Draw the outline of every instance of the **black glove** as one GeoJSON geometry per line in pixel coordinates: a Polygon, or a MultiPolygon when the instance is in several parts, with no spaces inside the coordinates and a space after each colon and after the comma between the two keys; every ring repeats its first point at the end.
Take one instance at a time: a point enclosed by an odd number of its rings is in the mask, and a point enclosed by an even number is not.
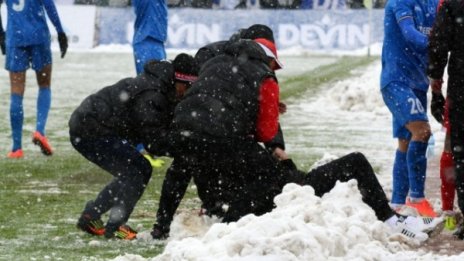
{"type": "Polygon", "coordinates": [[[436,120],[440,123],[443,123],[444,117],[444,112],[445,100],[444,96],[440,93],[438,93],[432,92],[431,109],[431,113],[436,120]]]}
{"type": "Polygon", "coordinates": [[[0,32],[0,46],[2,54],[3,55],[7,54],[6,53],[5,40],[5,32],[0,32]]]}
{"type": "Polygon", "coordinates": [[[58,33],[58,40],[61,53],[61,58],[65,58],[64,57],[67,51],[68,45],[68,39],[65,33],[63,31],[62,33],[58,33]]]}
{"type": "Polygon", "coordinates": [[[165,226],[157,225],[159,224],[154,224],[153,229],[150,234],[152,235],[153,239],[159,240],[163,240],[169,237],[169,233],[170,231],[169,226],[167,229],[165,226]]]}

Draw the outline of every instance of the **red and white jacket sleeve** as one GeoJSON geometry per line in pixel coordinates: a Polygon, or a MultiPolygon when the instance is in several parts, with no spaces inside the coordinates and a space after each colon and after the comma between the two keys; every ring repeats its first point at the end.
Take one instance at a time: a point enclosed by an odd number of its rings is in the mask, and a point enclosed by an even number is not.
{"type": "Polygon", "coordinates": [[[277,83],[274,78],[266,78],[261,84],[259,98],[259,106],[256,125],[256,137],[259,142],[267,142],[271,140],[276,134],[278,130],[279,104],[279,87],[277,83]]]}

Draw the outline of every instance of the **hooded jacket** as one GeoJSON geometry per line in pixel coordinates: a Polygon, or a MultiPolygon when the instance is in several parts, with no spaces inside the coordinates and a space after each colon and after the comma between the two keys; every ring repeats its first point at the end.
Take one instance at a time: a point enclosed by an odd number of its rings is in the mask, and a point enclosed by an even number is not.
{"type": "Polygon", "coordinates": [[[223,54],[208,61],[202,66],[198,79],[187,92],[183,99],[176,108],[174,116],[174,126],[182,132],[187,131],[192,138],[208,137],[214,139],[241,139],[256,135],[256,123],[259,106],[259,95],[262,82],[269,77],[275,79],[275,75],[268,65],[268,58],[259,45],[249,40],[241,40],[228,46],[223,54]]]}
{"type": "Polygon", "coordinates": [[[134,144],[143,143],[147,151],[152,152],[163,153],[160,143],[164,140],[167,133],[167,129],[171,121],[175,104],[174,71],[172,64],[167,61],[153,61],[146,64],[143,73],[136,77],[123,79],[113,85],[104,88],[86,98],[72,114],[69,123],[70,133],[81,138],[95,139],[107,136],[118,137],[125,139],[134,144]]]}

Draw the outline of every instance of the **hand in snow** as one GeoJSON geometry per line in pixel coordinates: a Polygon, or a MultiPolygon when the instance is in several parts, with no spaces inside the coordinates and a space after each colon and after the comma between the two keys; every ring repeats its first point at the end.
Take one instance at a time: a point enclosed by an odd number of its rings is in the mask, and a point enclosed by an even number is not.
{"type": "Polygon", "coordinates": [[[282,149],[278,147],[276,147],[273,151],[272,153],[273,157],[274,157],[279,160],[287,160],[289,158],[285,151],[282,149]]]}
{"type": "Polygon", "coordinates": [[[280,114],[284,114],[287,110],[286,104],[281,102],[279,102],[279,112],[280,114]]]}

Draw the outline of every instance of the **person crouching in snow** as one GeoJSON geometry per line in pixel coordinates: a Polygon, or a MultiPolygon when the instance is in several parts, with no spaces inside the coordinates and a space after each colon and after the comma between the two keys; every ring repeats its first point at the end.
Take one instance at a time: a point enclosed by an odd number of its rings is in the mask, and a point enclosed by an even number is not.
{"type": "MultiPolygon", "coordinates": [[[[443,218],[425,218],[399,215],[390,208],[387,198],[370,164],[362,153],[352,153],[312,170],[308,174],[298,171],[291,159],[276,160],[260,143],[270,141],[277,132],[279,109],[279,88],[272,68],[279,63],[275,47],[270,41],[257,40],[240,40],[228,47],[224,54],[211,59],[202,66],[198,78],[175,109],[173,123],[172,156],[184,166],[188,166],[188,171],[192,174],[205,214],[219,216],[223,222],[233,222],[248,214],[261,215],[271,211],[275,207],[273,200],[288,182],[312,186],[319,197],[330,191],[338,181],[357,180],[363,201],[373,209],[378,219],[385,222],[391,229],[408,237],[424,242],[428,237],[428,233],[442,228],[443,218]]],[[[166,237],[167,230],[164,234],[153,231],[151,235],[155,238],[166,237]]]]}
{"type": "Polygon", "coordinates": [[[176,56],[173,62],[152,60],[144,66],[144,72],[136,77],[123,79],[113,85],[104,88],[86,98],[72,114],[69,123],[70,141],[74,148],[87,159],[111,174],[114,178],[104,187],[94,200],[88,201],[77,223],[78,228],[93,235],[103,235],[107,238],[134,239],[136,235],[136,231],[129,227],[126,223],[136,204],[142,195],[150,179],[152,172],[152,167],[149,162],[136,148],[137,144],[142,143],[148,152],[162,156],[166,154],[167,141],[166,136],[168,127],[171,122],[175,106],[183,95],[185,91],[196,78],[197,71],[193,57],[183,53],[176,56]],[[105,226],[101,219],[102,215],[110,210],[109,219],[105,226]]]}

